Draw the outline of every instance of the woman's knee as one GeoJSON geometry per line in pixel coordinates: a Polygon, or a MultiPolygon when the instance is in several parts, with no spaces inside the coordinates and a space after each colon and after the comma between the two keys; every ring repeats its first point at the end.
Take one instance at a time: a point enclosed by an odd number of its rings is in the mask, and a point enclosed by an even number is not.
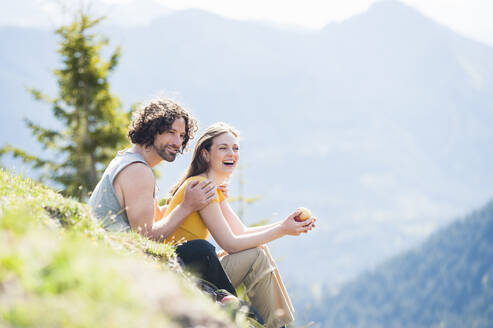
{"type": "Polygon", "coordinates": [[[258,260],[260,261],[269,263],[268,255],[267,254],[265,250],[261,247],[257,247],[255,248],[258,260]]]}
{"type": "Polygon", "coordinates": [[[189,257],[189,256],[198,257],[217,256],[214,245],[205,240],[201,239],[192,240],[185,243],[177,247],[176,252],[178,256],[182,256],[189,257]]]}
{"type": "Polygon", "coordinates": [[[208,253],[212,253],[216,254],[216,251],[215,246],[206,240],[202,239],[198,239],[190,241],[187,243],[191,243],[192,247],[193,247],[200,251],[208,253]]]}
{"type": "Polygon", "coordinates": [[[270,267],[270,263],[267,255],[265,251],[260,247],[256,247],[256,248],[249,249],[244,251],[246,253],[245,256],[246,258],[250,259],[251,263],[251,269],[250,271],[254,274],[258,273],[262,271],[265,271],[266,268],[270,267]]]}
{"type": "Polygon", "coordinates": [[[261,248],[260,247],[257,247],[253,248],[247,249],[237,253],[238,254],[243,254],[248,257],[259,257],[264,256],[261,254],[265,254],[261,248]]]}

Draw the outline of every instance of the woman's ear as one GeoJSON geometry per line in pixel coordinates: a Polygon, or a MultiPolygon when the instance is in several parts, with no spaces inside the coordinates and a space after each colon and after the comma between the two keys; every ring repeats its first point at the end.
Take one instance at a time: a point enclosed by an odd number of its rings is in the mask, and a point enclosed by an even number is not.
{"type": "Polygon", "coordinates": [[[201,155],[205,162],[208,163],[209,163],[209,153],[206,149],[202,149],[201,151],[201,155]]]}

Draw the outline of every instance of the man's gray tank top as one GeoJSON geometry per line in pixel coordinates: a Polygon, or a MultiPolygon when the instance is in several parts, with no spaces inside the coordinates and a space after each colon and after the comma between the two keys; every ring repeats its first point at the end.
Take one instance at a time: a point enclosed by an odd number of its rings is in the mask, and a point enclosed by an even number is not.
{"type": "MultiPolygon", "coordinates": [[[[150,167],[140,154],[126,150],[128,151],[120,151],[115,158],[110,163],[104,172],[102,177],[95,188],[88,202],[94,215],[101,221],[104,228],[111,231],[130,231],[130,226],[126,212],[121,206],[113,186],[114,179],[124,168],[133,163],[137,162],[141,162],[150,167]]],[[[156,185],[155,187],[154,194],[156,191],[156,185]]]]}

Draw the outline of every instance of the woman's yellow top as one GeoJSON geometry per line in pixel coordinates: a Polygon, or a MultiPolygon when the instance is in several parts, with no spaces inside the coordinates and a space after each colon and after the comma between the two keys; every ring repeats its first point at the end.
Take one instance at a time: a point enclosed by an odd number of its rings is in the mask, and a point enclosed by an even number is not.
{"type": "MultiPolygon", "coordinates": [[[[203,239],[207,240],[209,236],[209,231],[202,219],[198,211],[195,211],[188,216],[177,229],[177,230],[170,235],[166,240],[166,242],[174,243],[199,239],[203,239]]],[[[178,190],[172,198],[164,215],[165,217],[177,206],[183,201],[185,192],[187,187],[190,182],[195,181],[201,182],[207,179],[207,178],[200,176],[194,176],[185,180],[178,190]]],[[[217,189],[216,190],[217,197],[212,202],[220,202],[227,198],[221,190],[217,189]]]]}

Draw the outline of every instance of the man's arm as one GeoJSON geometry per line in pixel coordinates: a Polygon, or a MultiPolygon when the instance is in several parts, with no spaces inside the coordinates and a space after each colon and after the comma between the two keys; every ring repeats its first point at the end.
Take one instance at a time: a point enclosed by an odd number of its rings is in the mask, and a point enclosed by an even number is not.
{"type": "Polygon", "coordinates": [[[154,186],[154,176],[151,169],[143,163],[134,163],[123,169],[114,181],[114,185],[115,189],[119,195],[120,202],[126,211],[132,231],[136,231],[149,238],[157,241],[161,241],[174,232],[187,216],[207,205],[215,196],[215,185],[209,180],[199,184],[198,181],[189,184],[185,193],[184,201],[175,208],[166,218],[158,222],[154,222],[155,211],[154,186]]]}

